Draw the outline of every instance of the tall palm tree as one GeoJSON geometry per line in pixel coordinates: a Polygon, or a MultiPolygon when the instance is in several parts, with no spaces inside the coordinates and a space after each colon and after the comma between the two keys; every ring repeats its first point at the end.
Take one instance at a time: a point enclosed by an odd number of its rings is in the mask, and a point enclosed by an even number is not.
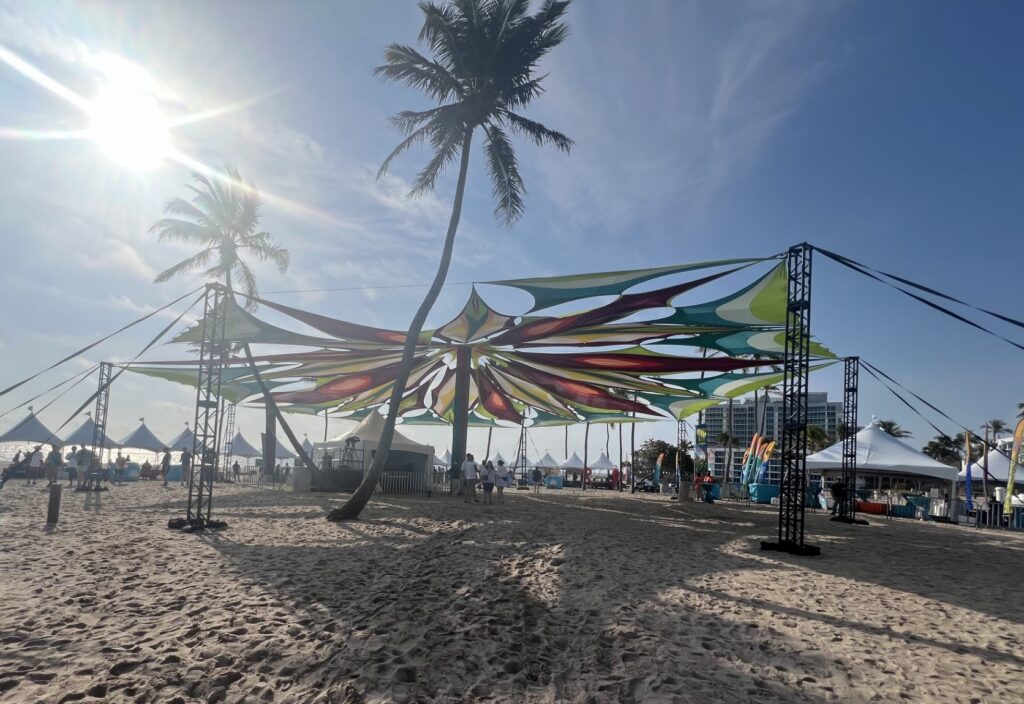
{"type": "Polygon", "coordinates": [[[820,426],[814,425],[808,425],[806,428],[806,433],[808,448],[811,452],[816,452],[826,448],[833,444],[835,438],[820,426]]]}
{"type": "Polygon", "coordinates": [[[458,158],[459,168],[451,216],[435,278],[408,328],[401,365],[390,397],[387,417],[374,459],[360,486],[346,504],[327,516],[333,520],[355,519],[361,513],[372,494],[382,472],[391,447],[398,410],[422,327],[445,282],[461,215],[473,136],[480,129],[498,219],[510,227],[524,213],[524,187],[510,135],[525,136],[539,145],[551,145],[567,153],[573,142],[565,135],[521,115],[519,111],[542,93],[543,75],[535,75],[540,60],[567,37],[568,27],[562,20],[570,2],[545,0],[535,15],[529,14],[529,0],[453,0],[442,5],[424,1],[418,5],[425,18],[418,38],[428,46],[433,55],[429,58],[410,46],[394,43],[385,50],[385,63],[374,70],[378,76],[421,90],[440,105],[427,110],[398,112],[391,122],[407,136],[384,160],[378,175],[385,175],[394,159],[416,144],[429,143],[433,155],[415,179],[411,196],[431,191],[443,170],[458,158]]]}
{"type": "Polygon", "coordinates": [[[237,168],[229,165],[225,167],[226,179],[211,179],[199,173],[192,173],[192,178],[199,186],[187,186],[195,194],[191,202],[178,198],[168,201],[165,207],[165,217],[157,221],[150,229],[163,242],[177,241],[199,246],[200,251],[163,271],[154,279],[159,284],[184,274],[202,270],[208,279],[222,281],[230,291],[237,285],[246,298],[246,310],[255,310],[258,291],[255,276],[243,257],[272,262],[282,274],[289,266],[289,251],[274,243],[270,233],[258,230],[262,203],[256,188],[242,179],[237,168]]]}
{"type": "MultiPolygon", "coordinates": [[[[167,282],[175,277],[202,270],[207,279],[223,282],[233,299],[236,286],[240,286],[248,311],[256,310],[258,290],[254,273],[243,257],[272,262],[283,274],[289,266],[289,252],[275,243],[269,233],[258,229],[263,204],[254,185],[244,180],[235,166],[228,165],[222,178],[209,178],[196,172],[191,175],[196,184],[187,186],[194,196],[191,201],[175,198],[165,204],[165,217],[157,221],[150,229],[162,242],[177,241],[200,246],[200,251],[165,270],[154,279],[158,283],[167,282]]],[[[272,430],[271,418],[279,423],[305,464],[312,464],[259,376],[248,343],[241,346],[261,388],[268,414],[268,430],[272,430]]]]}
{"type": "Polygon", "coordinates": [[[878,422],[881,430],[895,438],[901,438],[912,437],[912,433],[900,427],[896,421],[892,420],[883,420],[878,422]]]}
{"type": "Polygon", "coordinates": [[[942,463],[952,466],[958,466],[961,462],[962,458],[961,449],[966,441],[962,432],[959,436],[959,442],[955,439],[945,434],[937,435],[922,449],[923,453],[942,463]]]}
{"type": "Polygon", "coordinates": [[[993,419],[988,421],[982,426],[983,428],[987,427],[991,433],[993,440],[998,437],[1001,433],[1005,433],[1009,431],[1009,427],[1005,421],[998,419],[993,419]]]}

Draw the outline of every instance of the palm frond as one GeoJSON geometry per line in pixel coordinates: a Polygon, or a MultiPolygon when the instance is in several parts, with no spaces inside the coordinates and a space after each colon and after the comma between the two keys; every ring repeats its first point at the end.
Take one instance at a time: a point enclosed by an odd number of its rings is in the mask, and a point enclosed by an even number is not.
{"type": "Polygon", "coordinates": [[[158,274],[154,281],[156,283],[163,283],[183,274],[197,271],[208,263],[213,253],[213,248],[207,248],[194,255],[181,261],[158,274]]]}
{"type": "Polygon", "coordinates": [[[206,245],[213,243],[216,239],[216,234],[204,226],[193,221],[176,218],[161,218],[150,227],[149,232],[157,235],[159,241],[165,242],[174,241],[206,245]]]}
{"type": "Polygon", "coordinates": [[[385,51],[385,64],[375,68],[373,73],[386,79],[400,82],[423,91],[436,100],[445,101],[463,96],[462,85],[442,65],[425,57],[411,47],[399,44],[391,44],[385,51]]]}
{"type": "Polygon", "coordinates": [[[458,153],[465,135],[466,127],[462,123],[445,121],[442,117],[435,116],[428,125],[431,145],[434,153],[432,157],[416,177],[410,195],[417,196],[433,189],[437,178],[443,171],[455,158],[458,153]]]}
{"type": "Polygon", "coordinates": [[[414,145],[423,142],[426,138],[431,128],[429,124],[416,130],[400,143],[385,159],[378,171],[377,175],[377,179],[383,178],[387,173],[392,161],[414,145]]]}
{"type": "Polygon", "coordinates": [[[519,115],[509,110],[502,110],[501,114],[513,131],[527,136],[533,139],[537,145],[542,146],[550,144],[562,151],[569,153],[574,142],[562,133],[548,128],[542,124],[519,115]]]}
{"type": "Polygon", "coordinates": [[[485,148],[488,164],[488,169],[492,184],[492,194],[496,200],[495,215],[504,221],[506,226],[510,226],[521,217],[524,210],[523,195],[525,191],[523,182],[518,170],[518,166],[513,147],[506,133],[497,125],[490,124],[483,127],[487,135],[485,148]]]}
{"type": "Polygon", "coordinates": [[[281,273],[285,273],[290,263],[290,253],[282,246],[272,243],[271,235],[266,232],[261,232],[249,237],[239,246],[254,257],[261,261],[273,262],[281,273]]]}
{"type": "Polygon", "coordinates": [[[432,52],[440,58],[440,63],[447,66],[449,71],[455,75],[465,76],[466,72],[464,63],[465,45],[465,37],[467,33],[467,17],[454,5],[438,6],[431,2],[420,2],[419,7],[424,15],[424,23],[419,34],[419,41],[426,41],[432,52]]]}
{"type": "Polygon", "coordinates": [[[247,297],[245,305],[245,309],[250,312],[254,312],[259,305],[255,299],[258,294],[258,290],[254,274],[248,266],[240,260],[237,260],[236,264],[233,268],[233,272],[237,275],[242,287],[242,291],[247,297]]]}
{"type": "Polygon", "coordinates": [[[423,111],[410,111],[412,110],[401,111],[389,118],[389,122],[398,130],[407,135],[412,133],[418,127],[440,111],[444,110],[447,106],[441,106],[423,111]]]}
{"type": "Polygon", "coordinates": [[[192,203],[179,198],[175,198],[165,203],[164,210],[166,215],[178,215],[194,221],[200,224],[208,231],[212,233],[220,229],[219,223],[212,217],[192,203]]]}

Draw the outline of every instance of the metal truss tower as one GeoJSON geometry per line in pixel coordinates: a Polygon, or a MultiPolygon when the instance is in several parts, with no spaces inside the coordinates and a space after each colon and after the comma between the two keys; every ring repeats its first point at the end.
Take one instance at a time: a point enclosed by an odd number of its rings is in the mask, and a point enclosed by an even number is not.
{"type": "Polygon", "coordinates": [[[805,543],[805,514],[808,395],[811,335],[810,331],[812,247],[804,243],[790,248],[786,256],[788,273],[788,288],[785,336],[783,394],[783,422],[781,442],[781,477],[779,501],[778,542],[762,542],[762,549],[781,551],[799,555],[819,555],[820,549],[805,543]]]}
{"type": "Polygon", "coordinates": [[[526,478],[527,470],[527,438],[525,424],[521,428],[518,446],[518,454],[516,460],[516,465],[513,469],[513,478],[517,480],[526,478]]]}
{"type": "Polygon", "coordinates": [[[221,406],[220,392],[223,366],[229,348],[226,342],[225,290],[219,284],[208,284],[204,298],[204,311],[200,349],[196,403],[193,429],[194,439],[191,464],[188,476],[188,501],[186,517],[168,521],[168,528],[179,528],[186,532],[227,526],[224,522],[211,520],[213,478],[218,464],[218,435],[221,406]]]}
{"type": "Polygon", "coordinates": [[[857,520],[855,515],[856,511],[857,435],[859,369],[860,363],[859,357],[848,357],[844,359],[843,437],[841,481],[845,489],[838,503],[837,515],[833,520],[849,523],[868,524],[863,520],[857,520]]]}
{"type": "Polygon", "coordinates": [[[92,454],[89,466],[86,472],[86,481],[83,486],[85,490],[100,491],[105,489],[102,485],[103,470],[103,455],[106,448],[106,432],[109,403],[110,388],[112,377],[112,364],[108,362],[101,362],[99,366],[99,385],[93,417],[94,427],[92,442],[92,454]]]}
{"type": "Polygon", "coordinates": [[[227,406],[222,439],[222,447],[221,456],[223,460],[221,476],[222,481],[231,481],[231,468],[230,464],[232,455],[236,412],[236,404],[231,404],[227,406]]]}

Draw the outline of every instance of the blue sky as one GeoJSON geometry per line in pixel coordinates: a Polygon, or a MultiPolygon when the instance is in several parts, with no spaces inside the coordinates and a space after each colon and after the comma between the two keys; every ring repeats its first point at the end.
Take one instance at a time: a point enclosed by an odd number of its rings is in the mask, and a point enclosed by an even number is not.
{"type": "MultiPolygon", "coordinates": [[[[1016,3],[638,2],[586,1],[570,9],[571,36],[545,63],[548,92],[527,112],[577,141],[571,156],[517,144],[529,194],[526,216],[510,231],[495,223],[482,161],[476,154],[450,282],[652,266],[711,258],[777,253],[799,240],[812,242],[1019,318],[1024,192],[1024,100],[1018,76],[1024,53],[1018,34],[1024,9],[1016,3]]],[[[90,100],[117,66],[143,76],[165,115],[181,115],[233,104],[231,112],[173,130],[173,146],[207,165],[234,163],[267,194],[264,225],[293,255],[289,273],[258,269],[263,291],[422,283],[429,280],[447,220],[454,176],[443,177],[436,194],[410,201],[404,193],[426,156],[413,151],[381,182],[374,179],[378,164],[399,139],[386,120],[397,109],[426,107],[423,97],[370,75],[389,41],[414,43],[420,22],[415,3],[0,3],[0,45],[90,100]]],[[[4,386],[199,284],[199,280],[153,285],[154,274],[189,253],[147,234],[164,201],[184,194],[189,170],[174,161],[149,170],[125,169],[89,140],[4,139],[0,141],[0,233],[4,258],[0,385],[4,386]]],[[[971,426],[993,417],[1011,420],[1024,394],[1018,380],[1022,353],[818,257],[812,325],[817,336],[841,354],[859,354],[971,426]]],[[[110,423],[114,437],[126,434],[142,415],[160,436],[174,435],[191,416],[192,397],[184,388],[124,376],[113,392],[110,423]]],[[[0,63],[0,128],[75,131],[89,122],[80,110],[0,63]]],[[[274,299],[363,323],[400,328],[412,317],[421,289],[275,294],[274,299]]],[[[935,433],[870,379],[861,382],[861,417],[895,417],[922,444],[935,433]]],[[[67,375],[102,359],[128,359],[168,320],[163,317],[74,361],[67,375]]],[[[460,309],[469,286],[451,285],[428,322],[441,323],[460,309]]],[[[87,394],[84,385],[42,415],[49,426],[59,425],[87,394]]],[[[57,371],[2,399],[0,413],[63,377],[57,371]]],[[[504,312],[524,312],[525,299],[485,286],[484,296],[504,312]]],[[[561,430],[534,432],[536,449],[561,455],[561,430]]],[[[671,422],[641,426],[636,437],[675,436],[671,422]]],[[[814,378],[812,388],[838,393],[838,370],[814,378]]],[[[450,444],[440,430],[408,431],[442,450],[450,444]]],[[[258,438],[260,418],[249,410],[241,425],[252,441],[258,438]]],[[[509,456],[516,434],[496,432],[495,446],[509,456]]],[[[319,438],[321,424],[298,418],[297,429],[319,438]]],[[[0,420],[1,429],[22,415],[19,410],[0,420]]],[[[570,444],[581,450],[581,427],[570,444]]]]}

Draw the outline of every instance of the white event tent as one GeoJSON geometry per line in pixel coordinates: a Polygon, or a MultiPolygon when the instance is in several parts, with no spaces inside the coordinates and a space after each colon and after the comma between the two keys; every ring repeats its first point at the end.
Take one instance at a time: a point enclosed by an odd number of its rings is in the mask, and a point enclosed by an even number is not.
{"type": "MultiPolygon", "coordinates": [[[[889,487],[896,481],[912,480],[916,483],[947,484],[955,479],[958,470],[935,460],[882,430],[878,421],[874,417],[869,424],[857,433],[857,463],[858,483],[871,488],[881,488],[882,478],[888,479],[889,487]]],[[[808,470],[817,470],[824,474],[838,473],[842,466],[842,441],[808,457],[806,461],[808,470]]]]}
{"type": "Polygon", "coordinates": [[[0,443],[41,443],[57,439],[52,432],[39,421],[34,413],[30,412],[27,416],[0,436],[0,443]]]}
{"type": "MultiPolygon", "coordinates": [[[[1005,485],[1008,480],[1010,464],[1010,448],[1000,449],[992,449],[988,454],[988,475],[987,480],[990,484],[994,481],[1005,485]]],[[[981,486],[984,462],[979,460],[974,460],[971,464],[971,473],[972,485],[981,486]]],[[[1024,484],[1024,468],[1018,466],[1015,476],[1015,484],[1024,484]]],[[[966,468],[961,470],[957,476],[958,481],[966,482],[966,468]]]]}
{"type": "Polygon", "coordinates": [[[602,451],[598,459],[589,465],[591,469],[606,470],[612,470],[617,468],[604,451],[602,451]]]}
{"type": "Polygon", "coordinates": [[[193,450],[195,438],[191,429],[186,424],[186,428],[168,444],[168,449],[179,451],[184,448],[190,452],[193,450]]]}
{"type": "Polygon", "coordinates": [[[577,470],[582,470],[584,467],[584,463],[577,453],[573,452],[572,455],[559,465],[560,469],[577,470]]]}
{"type": "MultiPolygon", "coordinates": [[[[372,458],[376,451],[385,423],[384,416],[374,411],[354,428],[326,442],[316,443],[315,447],[319,455],[329,452],[337,462],[343,455],[346,441],[350,436],[359,438],[358,448],[362,448],[364,467],[369,467],[372,458]]],[[[385,470],[403,469],[411,463],[414,471],[425,472],[431,468],[434,457],[434,448],[414,441],[404,436],[396,428],[385,470]]],[[[445,456],[450,460],[450,454],[446,452],[445,456]]]]}
{"type": "Polygon", "coordinates": [[[263,453],[262,450],[255,447],[246,440],[239,430],[232,440],[231,456],[235,456],[249,459],[253,458],[262,457],[263,453]]]}
{"type": "MultiPolygon", "coordinates": [[[[95,427],[95,423],[90,415],[83,424],[64,438],[63,445],[74,445],[81,446],[83,445],[92,446],[94,437],[95,427]]],[[[118,446],[108,435],[104,435],[104,446],[108,449],[114,448],[118,446]]]]}
{"type": "Polygon", "coordinates": [[[169,446],[154,435],[145,424],[144,420],[140,420],[140,425],[131,433],[121,441],[120,446],[134,449],[143,449],[158,452],[169,446]]]}
{"type": "Polygon", "coordinates": [[[560,468],[560,463],[553,458],[549,453],[545,452],[544,456],[539,460],[537,462],[535,466],[544,469],[560,468]]]}

